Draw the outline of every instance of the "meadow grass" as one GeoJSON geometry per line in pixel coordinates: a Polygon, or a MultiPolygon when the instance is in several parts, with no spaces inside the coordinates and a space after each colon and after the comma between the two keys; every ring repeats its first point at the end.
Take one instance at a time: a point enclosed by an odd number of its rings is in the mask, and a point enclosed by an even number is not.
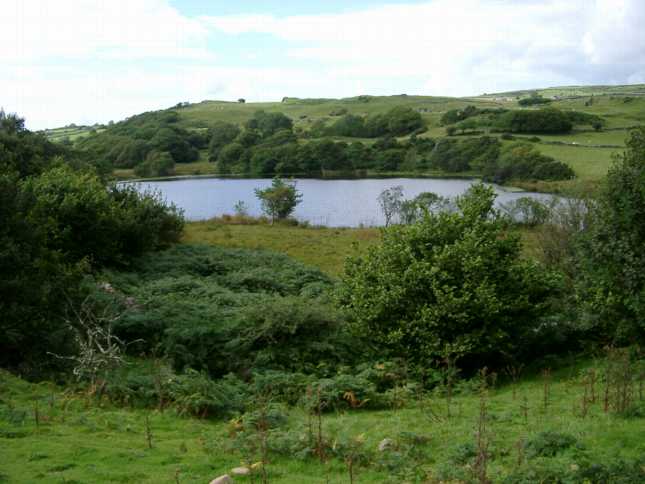
{"type": "Polygon", "coordinates": [[[614,153],[619,153],[623,150],[611,148],[594,148],[578,146],[550,145],[543,144],[538,147],[542,153],[552,157],[559,161],[565,162],[573,169],[576,174],[577,178],[583,181],[597,181],[603,178],[606,174],[612,162],[612,157],[614,153]]]}
{"type": "Polygon", "coordinates": [[[380,231],[376,228],[332,228],[324,227],[318,228],[289,226],[280,224],[273,225],[265,224],[230,224],[218,218],[209,221],[188,223],[185,228],[182,241],[188,243],[201,243],[231,248],[265,249],[286,254],[306,264],[318,267],[329,275],[338,276],[343,272],[345,260],[348,256],[355,255],[378,243],[380,239],[380,231]]]}
{"type": "MultiPolygon", "coordinates": [[[[594,367],[601,375],[603,360],[588,360],[560,368],[546,379],[537,371],[512,384],[502,380],[481,393],[475,380],[463,382],[453,389],[451,401],[441,390],[422,395],[403,394],[394,408],[375,411],[353,410],[332,412],[321,416],[322,434],[330,449],[358,438],[361,445],[355,453],[365,462],[355,468],[356,482],[389,482],[414,481],[410,474],[425,475],[431,482],[472,480],[473,465],[469,455],[475,445],[482,402],[486,407],[487,474],[495,483],[510,473],[531,467],[549,467],[564,472],[575,468],[581,460],[601,464],[621,459],[635,459],[643,456],[645,449],[643,415],[621,416],[604,410],[601,379],[597,382],[595,402],[591,402],[588,384],[585,398],[584,372],[594,367]],[[545,431],[552,431],[572,437],[574,444],[548,457],[526,456],[525,443],[545,431]],[[377,446],[386,437],[397,445],[412,441],[411,448],[379,452],[377,446]]],[[[117,408],[106,401],[47,384],[29,384],[0,370],[0,472],[5,482],[161,482],[204,483],[246,462],[256,462],[260,457],[235,447],[235,426],[228,421],[212,421],[181,417],[171,408],[156,410],[117,408]],[[145,423],[149,418],[152,449],[148,446],[145,423]]],[[[321,482],[341,483],[350,482],[346,462],[342,455],[330,456],[321,463],[314,457],[300,457],[293,453],[269,452],[267,466],[269,482],[284,483],[321,482]]],[[[286,421],[268,435],[269,442],[290,439],[296,444],[307,438],[307,414],[298,407],[284,408],[286,421]]],[[[259,482],[256,476],[235,479],[240,482],[259,482]]],[[[644,403],[636,397],[636,405],[642,409],[644,403]]]]}

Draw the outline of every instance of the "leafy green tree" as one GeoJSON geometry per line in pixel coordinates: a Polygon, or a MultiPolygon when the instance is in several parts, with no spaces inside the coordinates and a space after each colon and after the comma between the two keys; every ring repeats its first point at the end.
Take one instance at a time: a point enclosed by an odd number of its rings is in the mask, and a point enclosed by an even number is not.
{"type": "Polygon", "coordinates": [[[240,135],[240,131],[239,127],[233,124],[219,121],[209,130],[211,137],[209,144],[209,161],[213,162],[217,161],[220,153],[223,148],[234,140],[240,135]]]}
{"type": "Polygon", "coordinates": [[[257,111],[254,115],[244,126],[248,129],[256,129],[261,133],[263,137],[267,137],[271,136],[276,132],[283,129],[292,130],[293,126],[293,121],[288,117],[282,113],[277,112],[275,113],[267,113],[264,111],[257,111]]]}
{"type": "Polygon", "coordinates": [[[21,177],[40,174],[44,170],[57,163],[57,156],[69,156],[68,150],[60,145],[49,142],[43,135],[30,132],[25,128],[24,119],[14,114],[7,114],[0,108],[0,170],[15,171],[21,177]]]}
{"type": "Polygon", "coordinates": [[[346,114],[337,120],[329,129],[330,133],[336,136],[357,137],[362,137],[366,135],[365,122],[363,117],[351,114],[346,114]]]}
{"type": "Polygon", "coordinates": [[[447,204],[447,200],[440,196],[432,192],[422,192],[414,198],[410,200],[404,200],[401,204],[399,211],[399,218],[401,223],[406,224],[410,224],[418,222],[423,219],[426,213],[433,210],[439,209],[447,204]]]}
{"type": "Polygon", "coordinates": [[[272,180],[272,186],[264,189],[255,189],[256,196],[261,202],[262,209],[265,214],[271,217],[272,223],[276,220],[284,219],[291,215],[297,206],[302,200],[302,194],[298,192],[294,183],[288,183],[277,177],[272,180]]]}
{"type": "Polygon", "coordinates": [[[63,353],[68,345],[69,336],[61,323],[66,299],[74,299],[83,275],[84,264],[67,264],[59,250],[47,248],[47,237],[44,228],[30,219],[29,214],[33,201],[21,188],[20,180],[16,172],[0,172],[0,261],[0,332],[3,336],[0,340],[0,367],[19,368],[22,373],[32,376],[40,372],[47,364],[46,351],[59,351],[63,353]]]}
{"type": "Polygon", "coordinates": [[[645,218],[645,127],[632,132],[625,152],[616,158],[602,187],[598,201],[591,211],[592,219],[580,241],[580,261],[581,271],[578,283],[581,296],[585,303],[584,323],[587,329],[603,342],[622,344],[645,341],[645,218]]]}
{"type": "Polygon", "coordinates": [[[159,151],[169,152],[176,163],[189,163],[197,160],[199,156],[198,152],[194,147],[190,145],[182,132],[169,127],[165,127],[158,130],[150,141],[150,146],[159,151]]]}
{"type": "Polygon", "coordinates": [[[174,173],[175,163],[171,155],[167,152],[151,151],[146,157],[144,161],[137,165],[134,169],[136,175],[144,177],[165,176],[171,175],[174,173]]]}
{"type": "Polygon", "coordinates": [[[365,121],[365,135],[368,137],[379,137],[384,136],[388,134],[388,120],[386,116],[382,114],[376,114],[368,117],[365,121]]]}
{"type": "Polygon", "coordinates": [[[542,317],[547,314],[550,298],[555,292],[558,280],[535,262],[522,259],[520,236],[506,231],[506,223],[493,208],[495,195],[492,188],[476,185],[457,201],[459,212],[428,213],[421,222],[411,225],[398,225],[384,230],[381,245],[371,249],[367,254],[348,260],[340,294],[340,303],[351,313],[357,333],[370,337],[383,351],[402,356],[423,367],[436,364],[448,356],[459,359],[461,365],[470,369],[498,364],[508,357],[522,357],[523,344],[531,344],[542,317]]]}
{"type": "Polygon", "coordinates": [[[219,153],[217,160],[217,166],[218,172],[223,174],[230,173],[232,168],[240,159],[243,155],[245,150],[241,144],[235,142],[225,146],[219,153]]]}
{"type": "Polygon", "coordinates": [[[112,156],[114,167],[127,168],[131,168],[143,162],[150,151],[150,148],[147,142],[141,139],[133,140],[127,139],[115,147],[112,156]]]}
{"type": "Polygon", "coordinates": [[[402,136],[413,132],[423,127],[423,121],[421,115],[416,111],[408,107],[401,106],[397,106],[386,113],[388,131],[391,136],[402,136]]]}

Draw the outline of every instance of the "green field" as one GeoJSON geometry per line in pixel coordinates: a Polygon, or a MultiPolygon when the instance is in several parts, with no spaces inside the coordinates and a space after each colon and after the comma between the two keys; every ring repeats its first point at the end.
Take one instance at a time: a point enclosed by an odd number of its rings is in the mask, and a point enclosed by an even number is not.
{"type": "MultiPolygon", "coordinates": [[[[322,482],[349,483],[348,461],[354,459],[354,482],[467,482],[474,478],[473,471],[478,429],[482,423],[487,452],[486,473],[495,483],[512,474],[518,479],[507,482],[538,482],[550,475],[569,476],[572,482],[620,482],[602,480],[602,468],[633,469],[623,482],[639,482],[645,471],[632,462],[645,454],[643,416],[627,417],[604,411],[602,377],[603,360],[589,361],[557,370],[552,376],[529,375],[517,384],[498,383],[481,394],[476,381],[467,381],[454,388],[450,402],[442,391],[417,396],[402,389],[392,408],[376,411],[354,410],[322,414],[320,431],[328,450],[322,463],[315,457],[288,450],[300,448],[307,439],[308,415],[297,407],[283,409],[284,420],[269,431],[266,442],[270,449],[266,466],[268,482],[285,483],[322,482]],[[594,371],[598,377],[592,402],[589,380],[594,371]],[[391,448],[382,452],[376,449],[385,438],[392,440],[391,448]],[[600,480],[585,480],[583,472],[599,476],[600,480]],[[542,432],[558,432],[554,437],[542,432]]],[[[29,384],[0,370],[0,479],[4,482],[162,482],[205,483],[235,467],[259,461],[258,452],[240,449],[234,421],[212,421],[180,417],[171,407],[162,411],[114,408],[109,402],[48,384],[29,384]]],[[[237,478],[235,482],[260,482],[259,475],[237,478]]]]}
{"type": "Polygon", "coordinates": [[[303,263],[317,267],[331,275],[338,276],[342,273],[346,257],[353,255],[368,248],[379,241],[380,237],[379,229],[369,228],[364,229],[291,227],[282,225],[271,226],[266,224],[258,224],[248,225],[229,223],[217,219],[210,221],[188,223],[185,229],[183,241],[189,243],[203,243],[231,248],[264,249],[284,253],[303,263]]]}
{"type": "Polygon", "coordinates": [[[76,140],[90,135],[92,130],[93,130],[99,133],[105,130],[105,127],[83,126],[66,127],[44,130],[43,132],[51,141],[58,142],[68,141],[72,142],[76,140]]]}

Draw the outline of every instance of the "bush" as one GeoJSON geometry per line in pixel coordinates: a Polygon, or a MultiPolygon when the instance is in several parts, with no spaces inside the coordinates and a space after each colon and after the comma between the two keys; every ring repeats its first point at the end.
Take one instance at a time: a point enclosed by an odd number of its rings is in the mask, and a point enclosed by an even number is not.
{"type": "Polygon", "coordinates": [[[356,408],[378,408],[381,404],[378,398],[375,387],[371,382],[361,375],[340,374],[330,378],[326,378],[318,380],[312,383],[313,397],[308,403],[312,406],[312,410],[316,409],[318,405],[318,391],[320,395],[321,408],[325,411],[334,411],[339,409],[356,408]]]}
{"type": "Polygon", "coordinates": [[[481,170],[490,165],[495,164],[500,152],[500,143],[496,138],[485,136],[461,141],[445,139],[438,142],[435,148],[430,155],[429,162],[432,166],[448,172],[460,172],[475,169],[481,170]]]}
{"type": "Polygon", "coordinates": [[[235,362],[240,368],[271,369],[312,372],[320,368],[334,368],[339,362],[346,360],[350,351],[351,339],[342,330],[342,318],[328,306],[317,301],[292,296],[283,298],[276,298],[245,307],[241,312],[240,317],[243,323],[227,345],[227,350],[237,357],[235,362]]]}
{"type": "Polygon", "coordinates": [[[561,433],[553,431],[544,431],[539,433],[525,442],[524,446],[526,454],[529,459],[537,457],[554,457],[559,453],[577,444],[577,439],[571,435],[565,433],[561,433]]]}
{"type": "Polygon", "coordinates": [[[518,101],[518,104],[523,107],[528,106],[547,104],[551,103],[551,100],[543,97],[539,95],[534,95],[527,98],[523,98],[518,101]]]}
{"type": "Polygon", "coordinates": [[[242,413],[248,408],[251,396],[247,385],[233,375],[228,375],[218,380],[211,380],[207,375],[188,369],[185,374],[176,376],[170,383],[168,393],[171,399],[176,403],[179,413],[205,418],[209,417],[222,418],[242,413]]]}
{"type": "Polygon", "coordinates": [[[393,227],[384,231],[382,244],[361,257],[349,259],[339,296],[341,303],[349,312],[359,333],[367,336],[382,348],[420,365],[431,366],[449,355],[460,359],[464,367],[496,366],[506,354],[522,355],[522,342],[548,313],[550,297],[556,294],[558,278],[535,263],[521,259],[521,240],[505,231],[505,225],[493,209],[494,193],[482,185],[476,185],[458,201],[460,212],[430,214],[417,224],[393,227]]]}
{"type": "Polygon", "coordinates": [[[322,297],[332,284],[329,278],[316,269],[310,269],[282,255],[258,251],[228,249],[200,246],[180,245],[161,253],[142,257],[133,262],[129,272],[111,271],[100,276],[112,283],[120,302],[132,297],[135,306],[114,324],[117,335],[126,341],[144,340],[129,348],[135,354],[156,352],[168,356],[177,372],[188,367],[198,370],[207,370],[214,378],[233,372],[248,375],[253,371],[268,370],[319,371],[324,365],[335,366],[338,361],[351,360],[352,352],[345,350],[352,342],[346,335],[344,320],[322,297]]]}
{"type": "Polygon", "coordinates": [[[515,110],[507,112],[498,117],[494,124],[496,128],[507,132],[516,133],[566,133],[570,132],[573,126],[567,114],[557,109],[549,108],[548,109],[530,110],[515,110]]]}
{"type": "Polygon", "coordinates": [[[575,174],[569,166],[540,153],[534,145],[526,143],[518,142],[503,147],[497,160],[484,166],[483,171],[485,179],[499,183],[503,183],[509,180],[564,180],[573,178],[575,174]]]}

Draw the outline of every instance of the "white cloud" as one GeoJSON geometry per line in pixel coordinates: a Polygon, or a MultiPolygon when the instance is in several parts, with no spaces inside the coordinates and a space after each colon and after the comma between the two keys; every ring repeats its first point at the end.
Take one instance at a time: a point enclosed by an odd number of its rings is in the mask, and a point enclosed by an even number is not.
{"type": "Polygon", "coordinates": [[[0,58],[5,62],[15,62],[46,61],[50,59],[84,59],[90,56],[97,58],[121,56],[130,58],[143,57],[201,56],[206,52],[199,46],[209,32],[200,22],[182,16],[164,0],[2,0],[0,23],[0,58]]]}
{"type": "Polygon", "coordinates": [[[75,122],[80,123],[119,119],[146,109],[157,109],[188,97],[195,83],[181,67],[194,63],[203,64],[211,63],[216,57],[207,48],[208,29],[199,21],[185,17],[163,0],[0,0],[0,105],[26,117],[28,126],[34,129],[75,122]],[[168,74],[156,67],[156,63],[165,65],[168,74]]]}
{"type": "Polygon", "coordinates": [[[265,15],[213,17],[203,17],[204,23],[229,34],[261,33],[273,35],[293,44],[287,53],[292,58],[319,62],[340,79],[344,77],[362,77],[366,86],[378,84],[380,80],[391,78],[422,77],[426,80],[416,90],[434,94],[463,95],[521,87],[538,87],[545,84],[588,82],[590,76],[604,74],[607,65],[622,61],[626,72],[622,83],[643,73],[645,35],[641,35],[645,12],[645,4],[639,0],[549,0],[538,2],[456,0],[435,0],[420,4],[391,5],[354,12],[331,15],[274,17],[265,15]]]}
{"type": "Polygon", "coordinates": [[[645,3],[640,0],[525,0],[429,0],[424,3],[388,5],[339,14],[286,16],[254,15],[189,18],[170,5],[169,0],[0,0],[0,105],[24,115],[32,129],[64,124],[101,122],[186,101],[217,99],[278,100],[284,96],[338,97],[362,94],[395,94],[467,95],[520,88],[580,83],[636,82],[645,79],[645,36],[641,35],[645,18],[645,3]],[[244,49],[231,55],[214,51],[207,43],[213,34],[243,40],[244,49]],[[275,37],[283,49],[277,54],[264,48],[265,36],[275,37]],[[248,34],[263,34],[262,40],[248,34]]]}

